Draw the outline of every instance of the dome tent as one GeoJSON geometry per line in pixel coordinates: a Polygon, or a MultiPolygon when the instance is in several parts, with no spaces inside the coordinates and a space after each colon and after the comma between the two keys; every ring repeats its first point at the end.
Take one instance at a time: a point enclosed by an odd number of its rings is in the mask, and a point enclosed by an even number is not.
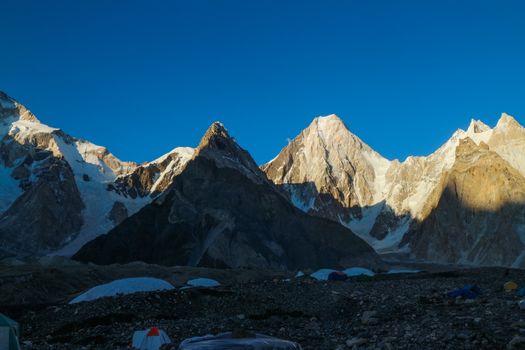
{"type": "Polygon", "coordinates": [[[217,281],[213,279],[207,278],[195,278],[197,279],[192,279],[187,281],[186,283],[188,287],[209,287],[207,288],[214,287],[219,287],[221,284],[217,281]]]}
{"type": "Polygon", "coordinates": [[[167,334],[162,330],[156,327],[151,328],[146,330],[134,332],[132,340],[132,348],[140,350],[159,350],[162,345],[171,343],[171,341],[167,334]]]}
{"type": "Polygon", "coordinates": [[[348,279],[348,277],[344,272],[338,271],[332,271],[328,276],[328,280],[333,281],[344,281],[348,279]]]}
{"type": "Polygon", "coordinates": [[[299,344],[293,342],[259,334],[244,335],[240,336],[234,332],[227,332],[216,335],[208,335],[199,337],[195,337],[184,340],[180,345],[178,350],[303,350],[299,344]]]}
{"type": "Polygon", "coordinates": [[[19,331],[19,324],[13,320],[4,315],[0,313],[0,349],[4,350],[20,350],[19,339],[18,341],[19,331]]]}

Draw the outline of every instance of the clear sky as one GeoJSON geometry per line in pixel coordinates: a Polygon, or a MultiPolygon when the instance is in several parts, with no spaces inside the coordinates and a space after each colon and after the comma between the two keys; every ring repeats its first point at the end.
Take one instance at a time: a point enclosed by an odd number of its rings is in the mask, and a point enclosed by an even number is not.
{"type": "Polygon", "coordinates": [[[60,128],[74,136],[108,147],[118,158],[140,162],[154,159],[177,146],[195,146],[211,122],[221,120],[237,140],[260,164],[271,159],[317,115],[338,114],[352,131],[387,158],[430,154],[459,127],[467,128],[470,118],[480,118],[492,126],[503,111],[513,115],[522,123],[525,119],[525,2],[498,0],[411,1],[335,0],[312,1],[262,0],[252,1],[204,0],[166,1],[0,0],[0,89],[25,104],[45,123],[60,128]]]}

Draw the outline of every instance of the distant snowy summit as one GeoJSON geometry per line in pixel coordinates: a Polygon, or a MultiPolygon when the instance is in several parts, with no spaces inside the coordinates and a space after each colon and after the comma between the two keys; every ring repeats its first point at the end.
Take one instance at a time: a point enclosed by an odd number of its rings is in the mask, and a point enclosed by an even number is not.
{"type": "Polygon", "coordinates": [[[220,122],[213,123],[196,148],[180,147],[151,162],[140,164],[120,161],[105,148],[73,137],[56,128],[43,124],[26,108],[5,94],[0,94],[0,257],[15,256],[19,257],[50,254],[77,255],[80,259],[105,263],[141,260],[160,263],[234,267],[248,266],[286,268],[350,266],[347,263],[362,263],[367,266],[381,266],[380,260],[367,245],[379,252],[405,252],[415,258],[430,261],[479,265],[525,266],[525,129],[512,117],[504,113],[494,128],[473,119],[466,130],[458,129],[445,144],[428,156],[409,157],[403,161],[385,159],[350,131],[337,115],[316,118],[269,163],[257,166],[248,152],[237,145],[220,122]]]}

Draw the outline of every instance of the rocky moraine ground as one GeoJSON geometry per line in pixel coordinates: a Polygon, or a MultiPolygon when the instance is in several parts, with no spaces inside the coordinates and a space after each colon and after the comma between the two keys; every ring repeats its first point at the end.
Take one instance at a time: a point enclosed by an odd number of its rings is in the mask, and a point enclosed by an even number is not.
{"type": "Polygon", "coordinates": [[[188,337],[234,330],[254,331],[298,342],[305,349],[525,349],[525,312],[518,307],[519,297],[516,292],[505,292],[502,285],[510,279],[525,287],[524,271],[498,268],[465,269],[351,278],[342,282],[314,280],[308,277],[294,278],[281,272],[243,270],[239,271],[189,268],[168,268],[142,264],[102,267],[74,264],[48,265],[11,266],[0,269],[0,310],[21,323],[23,349],[126,349],[134,330],[157,326],[165,330],[174,342],[173,349],[177,348],[179,342],[188,337]],[[210,277],[222,281],[222,286],[214,288],[201,288],[134,294],[69,305],[70,298],[90,286],[116,278],[145,275],[163,278],[180,287],[190,277],[210,277]],[[483,292],[480,297],[467,301],[448,298],[445,292],[467,284],[478,284],[483,292]]]}

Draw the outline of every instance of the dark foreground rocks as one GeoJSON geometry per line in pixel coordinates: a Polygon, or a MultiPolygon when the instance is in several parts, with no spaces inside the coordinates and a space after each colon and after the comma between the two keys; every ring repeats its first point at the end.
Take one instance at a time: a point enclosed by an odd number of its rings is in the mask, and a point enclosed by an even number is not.
{"type": "Polygon", "coordinates": [[[126,349],[134,330],[157,326],[165,330],[177,346],[179,342],[188,337],[233,330],[254,331],[298,342],[306,349],[514,349],[525,348],[525,312],[518,308],[519,297],[513,292],[504,292],[502,285],[512,279],[521,286],[525,285],[524,271],[493,268],[480,269],[401,275],[381,275],[374,277],[356,277],[343,282],[320,282],[305,278],[286,280],[281,277],[268,277],[261,280],[239,282],[234,279],[219,288],[178,290],[167,292],[146,293],[102,299],[92,302],[70,305],[59,303],[38,309],[27,306],[11,307],[9,312],[23,325],[22,338],[25,349],[126,349]],[[471,283],[479,285],[484,293],[478,298],[470,301],[450,299],[443,294],[447,291],[471,283]]]}

